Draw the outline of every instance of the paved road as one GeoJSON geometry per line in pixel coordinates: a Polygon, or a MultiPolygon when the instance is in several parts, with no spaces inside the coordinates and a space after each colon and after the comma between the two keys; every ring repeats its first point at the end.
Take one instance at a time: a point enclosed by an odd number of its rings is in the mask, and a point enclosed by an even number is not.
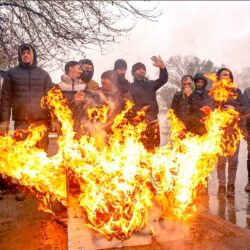
{"type": "Polygon", "coordinates": [[[53,220],[53,216],[47,213],[39,212],[37,208],[37,202],[30,193],[23,202],[17,202],[13,193],[4,198],[6,199],[0,201],[0,250],[66,250],[67,248],[67,230],[62,226],[53,220]]]}
{"type": "Polygon", "coordinates": [[[212,214],[217,215],[224,219],[228,220],[233,223],[241,227],[250,229],[250,194],[244,191],[244,188],[247,182],[247,169],[246,165],[247,153],[247,146],[245,141],[241,141],[239,157],[239,163],[237,172],[236,185],[235,184],[236,192],[235,199],[229,198],[231,199],[220,199],[218,200],[216,196],[217,192],[218,185],[216,169],[212,172],[210,181],[209,182],[209,210],[212,214]]]}

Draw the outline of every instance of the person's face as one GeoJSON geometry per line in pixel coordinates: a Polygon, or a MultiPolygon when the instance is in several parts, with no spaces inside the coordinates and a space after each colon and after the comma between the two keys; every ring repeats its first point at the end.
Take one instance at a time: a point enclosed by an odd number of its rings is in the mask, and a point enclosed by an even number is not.
{"type": "Polygon", "coordinates": [[[136,78],[140,80],[144,78],[146,73],[146,71],[142,68],[140,68],[136,70],[135,73],[134,72],[136,78]]]}
{"type": "Polygon", "coordinates": [[[82,64],[81,67],[82,71],[93,71],[93,66],[88,64],[82,64]]]}
{"type": "Polygon", "coordinates": [[[118,76],[125,76],[126,72],[126,69],[124,68],[119,68],[115,70],[117,72],[118,76]]]}
{"type": "Polygon", "coordinates": [[[101,79],[102,87],[107,91],[111,91],[113,87],[113,83],[110,79],[104,78],[101,79]]]}
{"type": "Polygon", "coordinates": [[[191,82],[192,84],[192,79],[189,77],[185,77],[182,81],[183,88],[185,86],[190,86],[191,82]]]}
{"type": "Polygon", "coordinates": [[[81,65],[74,65],[76,66],[71,66],[69,69],[69,75],[72,79],[76,80],[74,79],[79,79],[81,75],[82,71],[81,67],[79,66],[81,65]]]}
{"type": "Polygon", "coordinates": [[[227,70],[223,70],[220,75],[219,77],[220,81],[221,79],[225,79],[229,80],[230,79],[231,81],[230,76],[230,72],[227,70]]]}
{"type": "Polygon", "coordinates": [[[21,54],[21,58],[22,62],[26,64],[30,64],[32,60],[32,55],[31,51],[27,49],[27,50],[22,51],[21,54]]]}
{"type": "Polygon", "coordinates": [[[203,88],[205,85],[205,81],[202,79],[197,79],[195,82],[196,87],[199,89],[203,88]]]}

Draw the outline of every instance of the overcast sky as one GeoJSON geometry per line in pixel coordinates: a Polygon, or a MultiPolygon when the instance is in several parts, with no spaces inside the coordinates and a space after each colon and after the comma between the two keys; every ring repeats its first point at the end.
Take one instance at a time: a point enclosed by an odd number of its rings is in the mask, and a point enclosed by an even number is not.
{"type": "MultiPolygon", "coordinates": [[[[203,59],[210,59],[217,65],[225,64],[234,71],[250,65],[250,2],[232,2],[220,1],[217,2],[199,1],[178,2],[173,1],[169,2],[160,2],[159,7],[164,13],[159,17],[158,22],[151,22],[147,20],[138,20],[136,26],[126,37],[120,38],[120,43],[111,45],[108,54],[102,56],[100,52],[86,51],[86,57],[93,60],[95,67],[95,72],[94,79],[100,82],[100,76],[102,72],[113,68],[114,61],[119,58],[124,58],[128,63],[128,70],[127,75],[130,79],[131,66],[138,61],[145,63],[147,68],[147,72],[152,79],[158,71],[152,65],[150,59],[151,55],[161,55],[164,60],[174,55],[195,55],[203,59]]],[[[58,83],[63,72],[62,70],[50,73],[54,83],[58,83]]],[[[72,58],[72,60],[78,60],[82,58],[72,58]]],[[[144,5],[148,3],[140,2],[144,5]]]]}

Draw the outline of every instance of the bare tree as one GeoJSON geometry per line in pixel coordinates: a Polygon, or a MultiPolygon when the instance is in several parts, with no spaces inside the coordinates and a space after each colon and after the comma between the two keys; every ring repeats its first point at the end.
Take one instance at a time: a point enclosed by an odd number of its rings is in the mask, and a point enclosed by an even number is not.
{"type": "Polygon", "coordinates": [[[72,1],[58,0],[53,1],[49,0],[0,0],[0,41],[2,57],[8,66],[13,65],[16,61],[16,49],[19,44],[25,42],[31,43],[37,48],[40,59],[44,62],[48,62],[52,60],[61,61],[65,61],[66,56],[76,52],[80,56],[84,56],[84,50],[89,49],[99,49],[103,52],[110,43],[117,42],[118,38],[133,29],[137,18],[145,18],[154,22],[160,14],[157,4],[149,7],[145,7],[145,4],[140,4],[140,9],[138,2],[128,1],[90,1],[76,0],[72,1]]]}
{"type": "Polygon", "coordinates": [[[182,75],[183,76],[187,74],[194,76],[196,72],[209,73],[207,72],[213,73],[217,71],[218,69],[211,60],[202,60],[199,58],[195,56],[171,56],[167,62],[167,66],[169,73],[169,81],[173,84],[179,87],[180,87],[182,75]]]}

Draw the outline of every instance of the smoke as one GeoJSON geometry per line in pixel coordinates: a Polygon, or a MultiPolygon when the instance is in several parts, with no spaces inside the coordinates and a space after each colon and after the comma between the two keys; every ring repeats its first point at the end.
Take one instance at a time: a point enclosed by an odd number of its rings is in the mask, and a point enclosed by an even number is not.
{"type": "Polygon", "coordinates": [[[80,122],[80,125],[83,133],[87,134],[95,139],[96,145],[100,148],[104,147],[107,143],[109,134],[112,130],[113,121],[117,114],[121,111],[122,107],[121,104],[121,100],[119,100],[119,96],[117,89],[113,89],[113,90],[107,93],[101,90],[89,93],[85,95],[84,104],[81,111],[81,117],[83,117],[80,122]]]}

